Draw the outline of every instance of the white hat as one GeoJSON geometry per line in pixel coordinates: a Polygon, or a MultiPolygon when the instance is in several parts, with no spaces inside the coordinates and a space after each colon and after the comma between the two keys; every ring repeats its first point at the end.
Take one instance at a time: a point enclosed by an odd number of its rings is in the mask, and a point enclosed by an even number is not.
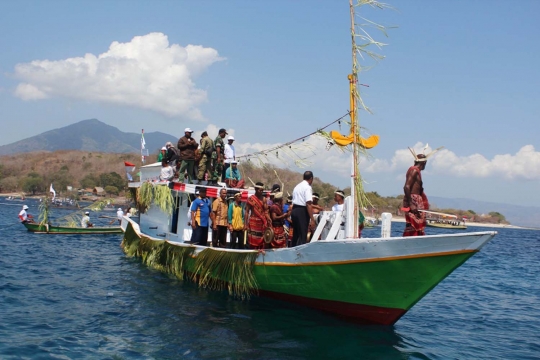
{"type": "Polygon", "coordinates": [[[162,147],[161,150],[167,150],[166,147],[162,147]]]}
{"type": "Polygon", "coordinates": [[[228,136],[228,140],[235,140],[233,136],[228,136]]]}
{"type": "Polygon", "coordinates": [[[28,208],[28,206],[27,205],[23,205],[23,210],[29,209],[28,208]]]}
{"type": "Polygon", "coordinates": [[[88,211],[86,211],[85,214],[88,215],[91,213],[88,211]]]}
{"type": "Polygon", "coordinates": [[[186,132],[193,133],[194,131],[190,128],[185,128],[184,132],[186,132]]]}
{"type": "Polygon", "coordinates": [[[122,208],[118,208],[118,211],[122,211],[122,208]]]}

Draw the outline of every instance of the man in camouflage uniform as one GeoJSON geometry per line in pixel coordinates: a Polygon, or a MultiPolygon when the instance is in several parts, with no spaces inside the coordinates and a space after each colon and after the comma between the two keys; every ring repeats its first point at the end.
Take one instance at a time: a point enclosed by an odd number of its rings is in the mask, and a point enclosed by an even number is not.
{"type": "Polygon", "coordinates": [[[200,151],[201,157],[199,161],[198,177],[199,185],[204,179],[205,173],[208,173],[208,181],[212,180],[212,163],[213,147],[213,143],[205,130],[201,135],[200,144],[201,142],[200,151]]]}
{"type": "Polygon", "coordinates": [[[224,157],[224,149],[225,145],[223,139],[229,133],[223,128],[219,130],[219,133],[214,142],[214,146],[215,150],[212,154],[213,167],[214,171],[212,176],[212,180],[211,185],[217,185],[217,181],[221,179],[223,171],[224,157]]]}

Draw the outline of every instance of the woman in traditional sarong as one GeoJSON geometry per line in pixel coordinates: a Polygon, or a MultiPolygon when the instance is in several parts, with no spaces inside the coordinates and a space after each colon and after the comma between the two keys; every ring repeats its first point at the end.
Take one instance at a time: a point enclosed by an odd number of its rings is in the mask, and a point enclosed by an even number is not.
{"type": "Polygon", "coordinates": [[[255,185],[255,194],[248,198],[246,206],[246,220],[245,224],[247,232],[248,240],[249,244],[252,249],[263,249],[264,247],[263,233],[270,223],[270,219],[268,213],[268,208],[265,200],[263,194],[264,185],[258,181],[255,185]]]}
{"type": "Polygon", "coordinates": [[[279,192],[274,195],[274,200],[273,204],[270,208],[270,215],[272,222],[272,226],[274,233],[274,237],[270,245],[273,248],[282,248],[287,246],[287,235],[285,231],[284,226],[285,219],[289,217],[292,210],[291,206],[288,212],[284,213],[282,212],[283,192],[279,192]]]}

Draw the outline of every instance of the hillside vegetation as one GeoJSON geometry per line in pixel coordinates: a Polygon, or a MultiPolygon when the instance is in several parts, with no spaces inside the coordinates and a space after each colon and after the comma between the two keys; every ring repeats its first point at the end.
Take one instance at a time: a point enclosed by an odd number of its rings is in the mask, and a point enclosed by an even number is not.
{"type": "MultiPolygon", "coordinates": [[[[127,181],[125,173],[124,160],[140,165],[140,155],[132,153],[119,154],[70,150],[61,150],[53,152],[44,151],[3,156],[0,156],[0,193],[21,193],[35,195],[48,193],[50,184],[54,184],[54,188],[60,195],[77,197],[76,191],[68,193],[66,188],[70,185],[74,189],[84,188],[103,187],[109,196],[124,195],[127,187],[127,181]]],[[[263,168],[255,166],[249,162],[243,162],[239,167],[248,186],[252,185],[250,179],[254,182],[262,181],[269,190],[275,184],[283,184],[283,190],[285,194],[292,194],[293,189],[302,179],[302,173],[280,168],[269,166],[263,168]]],[[[383,212],[389,212],[395,215],[401,215],[401,206],[402,196],[392,197],[384,197],[374,192],[367,192],[369,203],[364,210],[365,215],[377,217],[383,212]]],[[[446,209],[437,209],[436,204],[432,204],[432,210],[466,217],[471,221],[491,223],[507,223],[504,215],[497,212],[482,215],[476,214],[474,210],[446,209]]],[[[319,203],[324,207],[329,209],[334,203],[334,191],[338,188],[331,184],[323,182],[316,177],[312,185],[313,191],[319,193],[321,198],[319,203]]],[[[151,154],[146,163],[151,163],[157,161],[157,154],[151,154]]],[[[350,194],[350,189],[344,189],[346,194],[350,194]]]]}

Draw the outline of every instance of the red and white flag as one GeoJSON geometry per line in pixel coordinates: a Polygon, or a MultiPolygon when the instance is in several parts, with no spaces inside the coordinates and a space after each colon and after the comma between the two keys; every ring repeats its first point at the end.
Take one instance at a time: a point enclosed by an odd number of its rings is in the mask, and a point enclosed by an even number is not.
{"type": "Polygon", "coordinates": [[[130,162],[125,161],[124,163],[125,165],[126,175],[129,181],[132,181],[133,179],[131,173],[135,170],[136,166],[136,165],[130,162]]]}

